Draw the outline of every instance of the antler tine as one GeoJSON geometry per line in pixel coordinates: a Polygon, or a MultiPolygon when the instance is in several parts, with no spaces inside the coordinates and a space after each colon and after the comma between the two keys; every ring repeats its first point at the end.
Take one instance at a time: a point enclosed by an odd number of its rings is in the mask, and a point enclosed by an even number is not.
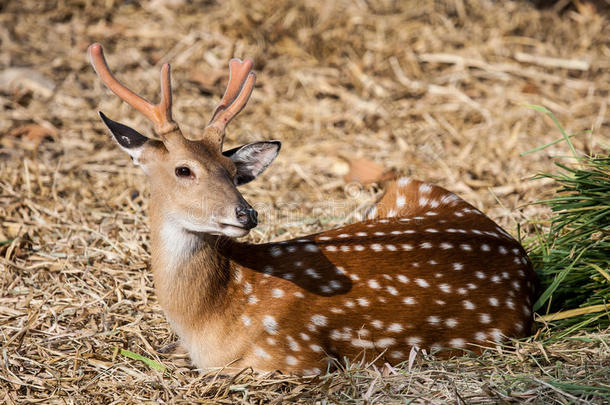
{"type": "Polygon", "coordinates": [[[245,106],[253,90],[256,79],[255,73],[251,71],[253,66],[253,62],[250,58],[243,61],[235,58],[230,61],[229,66],[230,71],[228,84],[224,95],[216,109],[208,126],[217,129],[222,135],[227,125],[245,106]]]}
{"type": "Polygon", "coordinates": [[[156,105],[151,103],[138,95],[126,87],[115,78],[111,72],[106,62],[101,44],[95,43],[90,45],[88,51],[91,63],[104,84],[120,98],[136,109],[153,122],[155,131],[158,135],[162,136],[178,129],[177,124],[173,121],[171,111],[172,102],[171,89],[170,65],[166,63],[161,67],[161,101],[156,105]]]}

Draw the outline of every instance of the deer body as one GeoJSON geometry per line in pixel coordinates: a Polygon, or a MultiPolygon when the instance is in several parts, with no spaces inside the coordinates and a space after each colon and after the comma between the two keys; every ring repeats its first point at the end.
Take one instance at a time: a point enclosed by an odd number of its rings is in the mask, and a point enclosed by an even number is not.
{"type": "Polygon", "coordinates": [[[256,214],[235,187],[256,178],[271,162],[279,150],[278,141],[260,142],[222,152],[223,127],[242,109],[254,85],[251,62],[232,62],[228,89],[202,137],[186,139],[172,120],[168,65],[162,69],[163,101],[154,107],[125,88],[110,75],[98,44],[89,47],[95,69],[110,88],[152,119],[159,139],[151,139],[101,115],[118,142],[144,170],[150,179],[152,268],[156,292],[168,319],[199,368],[227,367],[230,372],[249,366],[261,371],[278,369],[298,374],[315,374],[326,368],[327,359],[363,356],[369,361],[396,363],[406,360],[413,347],[449,354],[493,345],[506,337],[523,337],[530,331],[536,278],[526,254],[518,242],[478,210],[443,188],[404,178],[390,184],[384,197],[372,208],[366,221],[294,240],[257,245],[238,242],[231,237],[242,236],[257,223],[256,214]]]}

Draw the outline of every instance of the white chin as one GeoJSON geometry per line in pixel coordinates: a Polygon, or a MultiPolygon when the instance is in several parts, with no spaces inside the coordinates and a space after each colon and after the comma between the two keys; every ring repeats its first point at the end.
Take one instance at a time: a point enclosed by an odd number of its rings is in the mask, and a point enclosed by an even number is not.
{"type": "Polygon", "coordinates": [[[218,234],[230,237],[241,237],[246,235],[250,232],[248,231],[250,230],[239,227],[230,225],[221,224],[219,229],[218,234]]]}

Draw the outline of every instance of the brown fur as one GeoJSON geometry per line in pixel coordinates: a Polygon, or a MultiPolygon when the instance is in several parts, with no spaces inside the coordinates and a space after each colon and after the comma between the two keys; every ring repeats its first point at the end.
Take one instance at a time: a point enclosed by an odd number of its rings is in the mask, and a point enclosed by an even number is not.
{"type": "Polygon", "coordinates": [[[412,347],[442,349],[441,355],[453,355],[452,339],[464,339],[463,349],[477,351],[504,336],[519,337],[529,334],[532,321],[531,310],[534,294],[535,276],[522,248],[515,240],[500,232],[498,226],[470,205],[440,187],[431,186],[428,193],[420,193],[421,182],[412,181],[404,188],[393,182],[379,204],[395,211],[395,217],[384,220],[380,217],[338,229],[286,242],[257,245],[243,244],[224,237],[202,237],[201,247],[184,266],[174,269],[160,268],[159,249],[153,249],[153,267],[158,294],[172,324],[188,336],[186,345],[200,367],[220,367],[232,362],[233,367],[251,366],[260,370],[280,369],[286,372],[311,373],[324,369],[328,356],[355,358],[364,353],[369,361],[379,356],[378,363],[386,361],[394,364],[406,359],[412,347]],[[197,362],[199,347],[217,347],[216,363],[197,362]],[[437,207],[438,216],[425,216],[432,209],[420,206],[419,199],[423,197],[436,202],[448,196],[447,203],[437,207]],[[389,203],[401,193],[407,198],[401,211],[389,203]],[[369,245],[396,246],[397,250],[370,251],[369,245]],[[265,328],[264,316],[274,317],[277,328],[265,328]],[[413,229],[413,234],[392,235],[391,231],[413,229]],[[326,320],[318,325],[311,319],[317,314],[326,320]],[[454,215],[464,209],[473,211],[461,217],[454,215]],[[467,233],[447,232],[447,228],[467,230],[467,233]],[[399,247],[404,244],[413,245],[413,250],[405,251],[399,247]],[[368,246],[361,253],[355,254],[355,246],[368,246]],[[451,243],[453,248],[439,249],[442,242],[451,243]],[[485,279],[476,278],[475,271],[484,271],[485,279]],[[464,308],[464,300],[473,303],[474,309],[464,308]],[[416,283],[418,278],[429,283],[425,288],[416,283]],[[407,223],[400,218],[423,216],[407,223]],[[453,270],[453,263],[463,264],[462,270],[453,270]],[[375,279],[380,288],[372,288],[368,283],[375,279]],[[404,304],[405,297],[412,297],[414,304],[404,304]],[[369,302],[366,307],[358,303],[363,297],[369,302]],[[467,244],[472,250],[464,251],[458,246],[467,244]],[[423,242],[429,242],[433,248],[421,248],[423,242]],[[251,325],[245,325],[241,316],[247,316],[251,325]],[[489,245],[489,253],[480,249],[483,244],[489,245]],[[338,246],[338,251],[327,251],[328,246],[338,246]],[[410,280],[405,283],[399,281],[400,274],[410,280]],[[450,286],[448,293],[441,290],[440,285],[450,286]],[[490,304],[490,297],[498,301],[497,307],[490,304]],[[493,234],[474,235],[471,230],[493,234]],[[356,236],[357,232],[368,232],[366,237],[356,236]],[[506,249],[506,255],[499,252],[500,245],[506,249]],[[340,251],[343,246],[349,247],[349,252],[340,251]],[[337,273],[337,267],[342,267],[344,274],[337,273]],[[438,232],[425,232],[436,227],[438,232]],[[385,232],[376,237],[373,232],[385,232]]]}

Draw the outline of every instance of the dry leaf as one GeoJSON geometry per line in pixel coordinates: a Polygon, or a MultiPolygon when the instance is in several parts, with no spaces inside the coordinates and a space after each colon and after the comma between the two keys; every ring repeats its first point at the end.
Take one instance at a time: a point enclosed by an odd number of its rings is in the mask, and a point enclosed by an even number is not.
{"type": "Polygon", "coordinates": [[[369,184],[378,181],[384,173],[385,169],[384,167],[372,161],[365,158],[361,158],[349,162],[350,166],[349,172],[344,177],[345,182],[358,182],[362,184],[369,184]]]}
{"type": "Polygon", "coordinates": [[[215,91],[216,84],[222,80],[224,82],[228,81],[228,74],[225,70],[215,69],[214,70],[210,69],[205,71],[194,71],[190,74],[189,79],[194,82],[200,85],[203,90],[211,93],[215,91]]]}
{"type": "Polygon", "coordinates": [[[366,185],[377,182],[382,182],[396,178],[397,174],[394,170],[387,170],[382,166],[365,158],[361,158],[349,162],[349,172],[344,177],[345,182],[357,182],[366,185]]]}
{"type": "MultiPolygon", "coordinates": [[[[6,135],[10,138],[21,138],[21,145],[24,149],[31,150],[35,150],[43,140],[52,138],[58,134],[56,129],[36,124],[29,124],[12,130],[6,135]]],[[[12,147],[13,145],[10,139],[2,139],[2,145],[12,147]]]]}

